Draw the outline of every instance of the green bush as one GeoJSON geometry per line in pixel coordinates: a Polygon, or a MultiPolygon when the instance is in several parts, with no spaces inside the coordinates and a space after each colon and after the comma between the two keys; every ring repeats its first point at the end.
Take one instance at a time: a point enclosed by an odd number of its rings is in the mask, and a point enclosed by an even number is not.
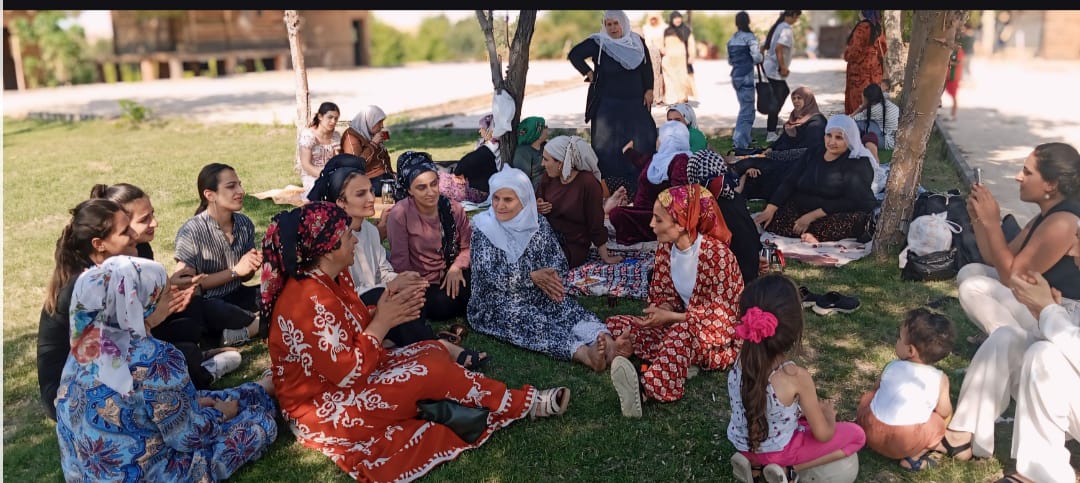
{"type": "Polygon", "coordinates": [[[137,102],[127,99],[121,99],[118,101],[121,111],[121,115],[122,119],[132,126],[136,126],[149,119],[152,111],[151,109],[137,102]]]}
{"type": "Polygon", "coordinates": [[[391,26],[377,20],[372,21],[371,36],[371,65],[380,67],[389,66],[398,66],[404,64],[406,57],[406,42],[409,37],[391,26]]]}

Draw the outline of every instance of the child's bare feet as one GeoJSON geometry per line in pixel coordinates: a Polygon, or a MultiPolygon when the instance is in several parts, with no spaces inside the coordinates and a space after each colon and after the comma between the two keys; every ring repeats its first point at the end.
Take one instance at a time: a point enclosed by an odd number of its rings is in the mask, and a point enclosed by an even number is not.
{"type": "Polygon", "coordinates": [[[633,349],[630,338],[630,332],[627,331],[615,338],[614,351],[615,356],[630,357],[633,353],[633,349]]]}

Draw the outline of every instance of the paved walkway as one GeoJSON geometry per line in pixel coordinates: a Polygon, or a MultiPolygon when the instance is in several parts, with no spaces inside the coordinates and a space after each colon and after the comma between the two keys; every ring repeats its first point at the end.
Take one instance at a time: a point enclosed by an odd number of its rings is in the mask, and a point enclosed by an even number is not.
{"type": "MultiPolygon", "coordinates": [[[[1061,140],[1080,147],[1080,97],[1068,94],[1066,86],[1080,84],[1080,61],[1011,61],[974,58],[972,81],[961,87],[959,121],[941,123],[970,167],[983,167],[984,181],[1002,204],[1003,214],[1014,213],[1023,223],[1036,213],[1036,206],[1018,201],[1016,185],[1011,179],[1035,144],[1061,140]]],[[[153,81],[136,84],[99,84],[3,93],[3,115],[18,117],[39,111],[114,116],[119,114],[118,99],[129,98],[152,108],[158,116],[186,118],[201,122],[291,123],[295,115],[295,80],[292,72],[263,72],[214,79],[198,78],[153,81]]],[[[307,73],[313,109],[326,99],[338,103],[346,120],[364,104],[378,104],[391,115],[491,93],[489,63],[483,62],[337,70],[313,69],[307,73]]],[[[698,61],[695,66],[699,97],[696,112],[702,129],[710,131],[730,129],[734,124],[737,104],[730,82],[728,65],[722,61],[698,61]]],[[[789,81],[790,86],[807,85],[813,92],[826,115],[843,110],[844,61],[836,59],[795,59],[789,81]]],[[[557,128],[582,128],[586,85],[571,83],[572,87],[526,97],[523,115],[541,115],[557,128]]],[[[533,61],[529,71],[529,87],[581,78],[566,61],[533,61]]],[[[491,109],[487,107],[431,121],[428,126],[475,128],[480,117],[491,109]]],[[[652,111],[659,123],[666,114],[661,107],[652,111]]],[[[944,95],[941,113],[947,115],[950,100],[944,95]]],[[[758,114],[754,126],[764,128],[765,117],[758,114]]]]}

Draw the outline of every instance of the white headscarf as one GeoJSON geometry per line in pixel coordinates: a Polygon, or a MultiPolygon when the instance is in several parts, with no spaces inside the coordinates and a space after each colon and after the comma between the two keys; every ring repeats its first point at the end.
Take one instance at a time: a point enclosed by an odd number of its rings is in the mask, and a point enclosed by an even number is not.
{"type": "Polygon", "coordinates": [[[677,121],[666,121],[659,129],[659,136],[660,144],[659,149],[653,156],[647,170],[647,179],[654,184],[658,184],[668,179],[668,168],[673,158],[677,155],[682,154],[691,155],[689,140],[689,131],[687,125],[677,121]]]}
{"type": "Polygon", "coordinates": [[[577,136],[564,136],[556,137],[546,142],[544,149],[553,158],[562,162],[561,177],[564,181],[568,179],[572,168],[579,171],[590,172],[599,180],[603,180],[598,165],[598,158],[591,146],[588,142],[577,136]]]}
{"type": "Polygon", "coordinates": [[[668,111],[672,110],[676,110],[683,116],[686,121],[686,123],[689,127],[698,128],[696,117],[696,115],[692,107],[686,103],[681,103],[669,107],[668,111]]]}
{"type": "Polygon", "coordinates": [[[504,188],[513,189],[522,205],[522,210],[513,218],[503,223],[496,218],[494,205],[474,217],[471,221],[492,243],[496,247],[505,252],[508,262],[515,263],[519,260],[534,235],[540,229],[535,197],[531,180],[522,170],[512,168],[495,173],[489,180],[489,202],[497,191],[504,188]]]}
{"type": "Polygon", "coordinates": [[[842,131],[846,142],[850,151],[849,158],[856,158],[865,157],[869,159],[874,173],[874,179],[870,187],[875,194],[884,188],[887,180],[887,176],[872,152],[867,149],[862,142],[860,132],[856,123],[851,117],[842,114],[838,114],[830,117],[827,122],[825,133],[829,133],[838,130],[842,131]]]}
{"type": "Polygon", "coordinates": [[[361,136],[370,141],[373,136],[371,129],[378,123],[386,118],[386,115],[382,109],[374,105],[369,105],[363,107],[351,121],[350,126],[355,130],[359,132],[361,136]]]}
{"type": "Polygon", "coordinates": [[[130,395],[133,389],[133,380],[130,368],[132,342],[147,337],[144,319],[154,310],[159,296],[167,284],[167,275],[163,266],[151,260],[127,256],[112,256],[100,265],[89,269],[79,276],[74,286],[70,309],[70,336],[71,354],[83,368],[95,374],[97,380],[122,395],[130,395]]]}
{"type": "Polygon", "coordinates": [[[622,10],[606,10],[602,19],[600,31],[590,35],[600,46],[601,54],[606,54],[612,57],[626,69],[631,70],[637,68],[644,61],[644,44],[636,39],[637,36],[633,34],[631,25],[627,16],[622,10]],[[622,38],[614,39],[608,34],[605,24],[607,19],[613,19],[619,22],[623,32],[622,38]]]}

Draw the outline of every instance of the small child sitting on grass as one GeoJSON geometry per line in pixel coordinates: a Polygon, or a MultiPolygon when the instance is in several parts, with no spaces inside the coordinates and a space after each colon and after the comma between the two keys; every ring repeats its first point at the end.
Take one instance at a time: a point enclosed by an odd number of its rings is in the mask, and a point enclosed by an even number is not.
{"type": "Polygon", "coordinates": [[[944,452],[941,441],[945,433],[946,425],[952,414],[948,377],[932,365],[947,356],[953,348],[954,330],[951,321],[922,307],[908,311],[901,325],[895,351],[899,359],[886,365],[875,388],[862,396],[857,412],[857,422],[865,430],[868,447],[886,457],[900,460],[900,466],[910,471],[919,471],[937,464],[929,456],[931,451],[944,452]]]}

